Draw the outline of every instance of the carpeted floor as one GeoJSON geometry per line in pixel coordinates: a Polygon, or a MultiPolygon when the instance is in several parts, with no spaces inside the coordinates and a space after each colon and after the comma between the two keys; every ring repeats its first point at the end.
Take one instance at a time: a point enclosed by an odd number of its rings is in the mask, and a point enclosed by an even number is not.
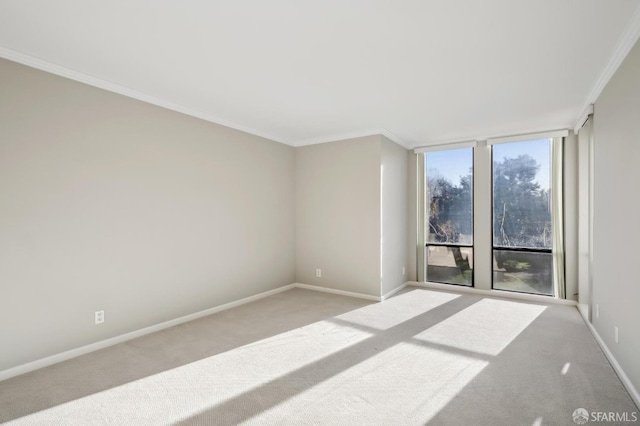
{"type": "Polygon", "coordinates": [[[295,289],[24,375],[0,383],[0,420],[11,425],[226,425],[239,424],[274,425],[571,425],[573,411],[581,407],[591,412],[639,413],[574,307],[539,304],[416,288],[409,288],[382,304],[301,289],[295,289]]]}

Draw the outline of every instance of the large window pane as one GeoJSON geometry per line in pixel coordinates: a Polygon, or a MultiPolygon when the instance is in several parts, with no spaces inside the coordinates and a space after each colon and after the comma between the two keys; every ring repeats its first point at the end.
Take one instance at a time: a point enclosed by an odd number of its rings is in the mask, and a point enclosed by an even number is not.
{"type": "Polygon", "coordinates": [[[497,289],[549,295],[553,295],[552,257],[551,252],[553,242],[552,229],[550,170],[551,139],[544,139],[521,142],[499,144],[493,146],[493,244],[494,248],[493,281],[493,288],[497,289]]]}
{"type": "Polygon", "coordinates": [[[493,226],[494,238],[494,246],[505,247],[552,248],[552,238],[550,197],[550,139],[493,145],[494,222],[493,226]]]}
{"type": "Polygon", "coordinates": [[[426,281],[472,286],[473,280],[473,148],[457,149],[429,152],[425,154],[426,197],[425,239],[426,243],[426,281]]]}
{"type": "Polygon", "coordinates": [[[552,276],[552,256],[550,252],[530,252],[506,250],[494,250],[493,288],[503,290],[549,295],[553,295],[552,276]]]}
{"type": "Polygon", "coordinates": [[[439,246],[427,245],[427,277],[429,281],[434,282],[472,286],[473,282],[473,249],[470,247],[448,246],[439,246]]]}
{"type": "Polygon", "coordinates": [[[427,197],[428,223],[426,224],[427,242],[442,243],[459,243],[467,245],[473,245],[473,181],[472,177],[473,157],[473,148],[468,148],[430,152],[425,155],[427,180],[427,197]]]}

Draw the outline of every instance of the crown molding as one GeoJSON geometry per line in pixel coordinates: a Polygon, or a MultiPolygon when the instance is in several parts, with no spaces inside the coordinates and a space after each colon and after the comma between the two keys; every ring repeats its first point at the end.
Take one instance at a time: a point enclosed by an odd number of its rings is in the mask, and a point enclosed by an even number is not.
{"type": "Polygon", "coordinates": [[[492,145],[504,143],[516,142],[520,142],[541,139],[547,139],[565,137],[569,135],[569,129],[560,129],[558,130],[547,131],[541,132],[529,133],[490,138],[486,140],[487,145],[492,145]]]}
{"type": "Polygon", "coordinates": [[[410,146],[397,136],[386,129],[382,128],[383,129],[379,129],[379,133],[397,144],[407,149],[410,149],[410,146]]]}
{"type": "MultiPolygon", "coordinates": [[[[616,44],[612,53],[606,65],[600,74],[588,96],[580,110],[584,112],[589,109],[591,105],[595,103],[607,84],[613,76],[636,43],[640,37],[640,5],[639,3],[629,23],[616,44]]],[[[579,129],[584,122],[580,122],[583,118],[581,113],[573,127],[575,129],[579,129]]]]}
{"type": "Polygon", "coordinates": [[[0,58],[4,58],[14,62],[98,88],[112,92],[147,103],[230,128],[284,144],[295,147],[322,143],[373,135],[382,135],[405,148],[410,149],[401,139],[385,129],[378,129],[362,131],[309,139],[294,143],[281,137],[270,134],[200,111],[123,86],[88,74],[73,70],[33,56],[8,48],[0,46],[0,58]]]}
{"type": "Polygon", "coordinates": [[[575,135],[577,135],[586,122],[590,115],[594,114],[594,106],[593,104],[589,104],[585,110],[582,113],[578,119],[575,125],[573,130],[575,135]]]}
{"type": "Polygon", "coordinates": [[[0,57],[37,69],[66,78],[95,87],[115,93],[147,103],[190,116],[267,139],[289,145],[293,145],[279,137],[256,130],[213,115],[189,108],[179,104],[149,95],[127,87],[84,73],[73,70],[47,61],[15,50],[0,46],[0,57]]]}
{"type": "Polygon", "coordinates": [[[366,130],[330,135],[332,136],[323,136],[315,138],[311,138],[299,141],[291,145],[298,147],[332,142],[363,137],[380,135],[384,136],[392,141],[405,148],[410,150],[410,147],[394,134],[383,128],[376,129],[366,130]]]}
{"type": "Polygon", "coordinates": [[[556,133],[568,131],[573,128],[567,124],[567,125],[552,126],[544,128],[540,127],[526,128],[513,128],[508,131],[498,132],[494,132],[487,134],[480,134],[480,136],[459,138],[455,138],[436,140],[431,140],[426,143],[414,146],[410,149],[419,149],[444,146],[452,146],[468,144],[471,142],[478,143],[482,142],[486,144],[489,141],[499,139],[510,139],[514,141],[519,137],[524,136],[528,137],[533,136],[546,136],[545,133],[556,133]],[[550,128],[555,130],[549,130],[550,128]]]}

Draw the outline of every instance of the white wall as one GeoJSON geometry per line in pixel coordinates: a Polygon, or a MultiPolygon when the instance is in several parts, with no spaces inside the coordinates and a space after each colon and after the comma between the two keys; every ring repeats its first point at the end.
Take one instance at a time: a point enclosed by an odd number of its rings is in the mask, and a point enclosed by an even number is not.
{"type": "Polygon", "coordinates": [[[359,293],[379,297],[381,288],[380,273],[381,269],[380,258],[380,209],[381,193],[380,189],[381,139],[380,135],[301,147],[296,149],[296,280],[300,283],[359,293]],[[314,272],[318,268],[322,270],[322,278],[317,278],[314,272]]]}
{"type": "Polygon", "coordinates": [[[592,319],[594,326],[630,379],[636,389],[640,389],[640,310],[637,305],[640,300],[640,283],[638,242],[640,242],[640,200],[638,196],[640,145],[640,44],[636,44],[601,94],[594,106],[595,173],[593,233],[593,273],[592,306],[599,305],[599,318],[593,312],[592,319]],[[619,328],[619,344],[614,343],[614,326],[619,328]]]}
{"type": "Polygon", "coordinates": [[[381,294],[384,295],[401,286],[407,279],[408,251],[407,241],[408,229],[408,178],[407,149],[382,136],[381,157],[381,257],[381,294]]]}
{"type": "Polygon", "coordinates": [[[295,282],[294,183],[294,148],[170,111],[0,59],[0,346],[0,370],[295,282]],[[106,323],[95,327],[93,316],[95,310],[106,310],[106,323]]]}
{"type": "Polygon", "coordinates": [[[592,185],[591,178],[592,170],[591,159],[593,146],[592,127],[592,117],[585,124],[579,132],[578,137],[578,231],[578,277],[579,305],[581,310],[586,313],[587,317],[590,321],[592,317],[591,302],[591,289],[592,285],[591,264],[591,257],[592,228],[591,224],[592,214],[591,210],[592,206],[592,185]]]}
{"type": "Polygon", "coordinates": [[[564,183],[563,190],[564,204],[563,202],[565,220],[564,225],[565,260],[565,295],[567,300],[578,300],[578,196],[579,192],[578,181],[578,139],[573,132],[569,132],[569,136],[565,138],[564,149],[564,183]]]}
{"type": "Polygon", "coordinates": [[[417,155],[411,150],[407,152],[407,165],[408,171],[407,175],[408,199],[407,219],[408,223],[407,246],[407,272],[406,281],[418,281],[418,265],[417,252],[418,238],[417,234],[418,230],[418,217],[417,213],[418,209],[418,190],[417,155]]]}
{"type": "Polygon", "coordinates": [[[491,290],[492,286],[493,262],[493,245],[492,234],[493,230],[492,215],[492,179],[492,158],[491,147],[487,145],[486,141],[479,141],[474,151],[474,248],[473,252],[474,258],[474,287],[483,290],[491,290]]]}

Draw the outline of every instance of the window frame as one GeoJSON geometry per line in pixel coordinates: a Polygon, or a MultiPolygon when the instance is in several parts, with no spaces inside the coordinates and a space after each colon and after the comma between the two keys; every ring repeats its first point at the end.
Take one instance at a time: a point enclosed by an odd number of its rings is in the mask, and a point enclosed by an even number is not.
{"type": "MultiPolygon", "coordinates": [[[[539,247],[541,248],[510,246],[495,245],[495,232],[494,228],[495,220],[495,210],[494,205],[495,195],[494,144],[525,142],[544,139],[549,139],[550,151],[552,150],[553,139],[545,134],[540,134],[510,139],[504,138],[495,139],[489,146],[491,147],[491,164],[490,168],[491,172],[491,253],[491,290],[548,297],[557,298],[554,280],[553,269],[551,273],[552,280],[551,284],[552,294],[530,292],[510,289],[498,288],[495,287],[495,271],[492,264],[495,260],[495,251],[506,251],[536,253],[553,255],[553,248],[539,247]]],[[[549,188],[550,194],[553,190],[553,182],[551,164],[550,165],[550,173],[549,188]]],[[[553,212],[550,219],[553,223],[553,212]]]]}
{"type": "Polygon", "coordinates": [[[428,242],[428,231],[423,228],[424,242],[423,246],[424,252],[422,256],[423,270],[424,277],[426,282],[464,287],[469,288],[475,288],[475,254],[476,250],[475,246],[476,242],[475,233],[475,213],[476,181],[475,165],[476,147],[476,141],[454,144],[437,146],[421,152],[424,156],[422,160],[423,165],[421,170],[423,175],[422,179],[424,187],[422,193],[424,204],[422,217],[420,221],[425,222],[429,220],[430,216],[426,208],[428,199],[427,154],[434,151],[450,151],[463,149],[467,148],[471,148],[471,182],[472,186],[471,195],[471,233],[473,244],[438,242],[428,242]],[[473,262],[474,267],[471,268],[471,277],[470,284],[453,283],[438,281],[430,281],[428,278],[428,249],[430,246],[439,247],[446,247],[469,248],[472,250],[473,262]]]}

